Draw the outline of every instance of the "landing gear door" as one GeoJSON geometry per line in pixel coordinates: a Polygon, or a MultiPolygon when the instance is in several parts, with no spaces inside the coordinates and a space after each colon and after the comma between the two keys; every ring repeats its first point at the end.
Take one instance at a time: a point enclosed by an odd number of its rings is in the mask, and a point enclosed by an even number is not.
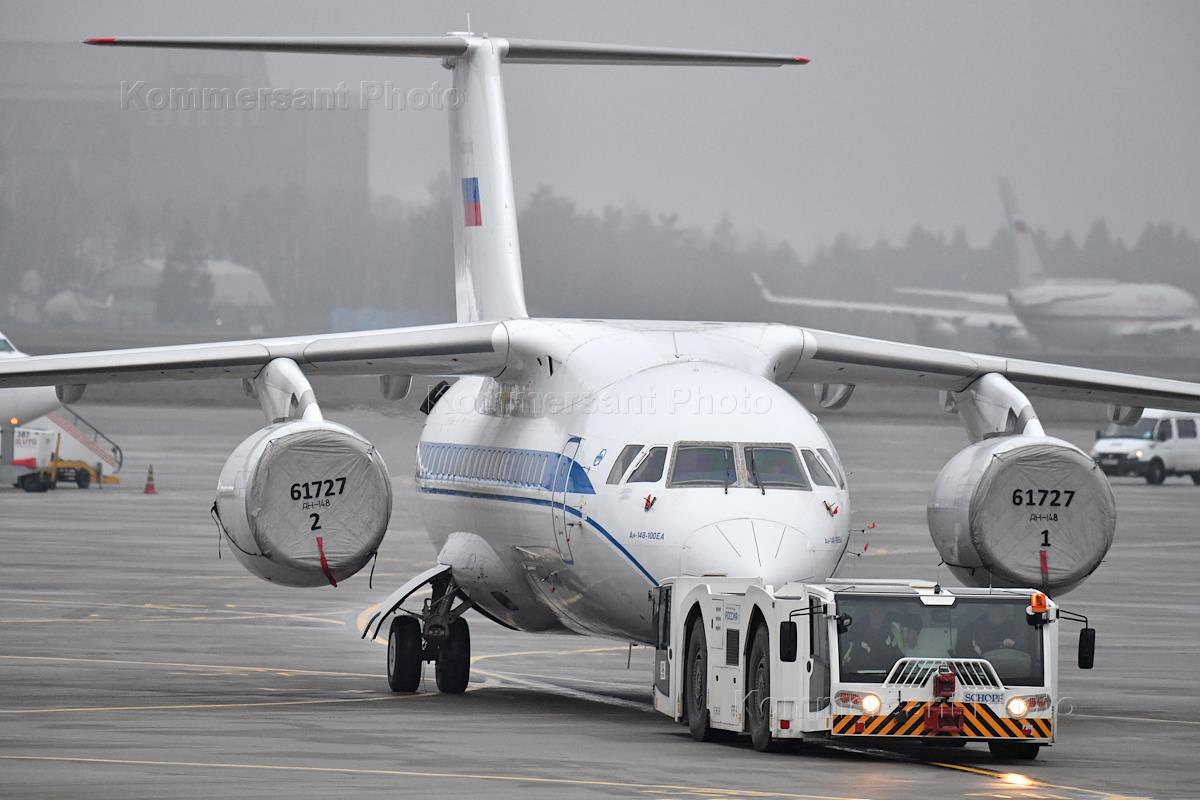
{"type": "Polygon", "coordinates": [[[672,665],[671,631],[672,587],[668,585],[656,587],[651,590],[653,632],[655,647],[654,672],[654,701],[656,710],[676,717],[676,705],[673,698],[671,685],[672,665]]]}
{"type": "Polygon", "coordinates": [[[572,485],[575,460],[582,443],[581,437],[573,436],[567,440],[562,449],[554,472],[552,485],[551,508],[555,538],[559,553],[564,563],[569,565],[574,563],[571,542],[574,534],[582,528],[582,496],[576,491],[578,487],[572,485]]]}

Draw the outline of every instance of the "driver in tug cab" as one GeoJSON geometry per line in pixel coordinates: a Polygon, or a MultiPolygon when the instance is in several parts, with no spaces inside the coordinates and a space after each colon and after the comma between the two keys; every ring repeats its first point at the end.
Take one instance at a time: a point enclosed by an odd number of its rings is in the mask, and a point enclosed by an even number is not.
{"type": "Polygon", "coordinates": [[[899,658],[903,657],[916,644],[916,630],[900,621],[890,621],[886,618],[882,605],[872,604],[867,613],[866,619],[859,622],[852,622],[849,633],[853,634],[842,655],[842,663],[851,671],[861,673],[887,673],[899,658]]]}
{"type": "Polygon", "coordinates": [[[988,652],[1016,647],[1017,642],[1012,631],[1012,618],[1005,608],[993,602],[984,614],[979,615],[973,623],[962,632],[959,639],[960,648],[964,657],[981,658],[988,652]]]}

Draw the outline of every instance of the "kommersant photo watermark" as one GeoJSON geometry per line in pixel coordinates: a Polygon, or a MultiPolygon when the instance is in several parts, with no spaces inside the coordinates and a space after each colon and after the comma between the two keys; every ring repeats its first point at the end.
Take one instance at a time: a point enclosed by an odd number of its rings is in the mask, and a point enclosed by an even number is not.
{"type": "Polygon", "coordinates": [[[439,111],[458,107],[462,101],[462,93],[454,87],[444,87],[436,80],[426,87],[405,87],[390,81],[363,80],[354,85],[342,82],[326,87],[281,88],[277,87],[168,87],[136,80],[120,82],[120,105],[122,110],[144,112],[308,111],[343,111],[376,109],[388,111],[439,111]]]}

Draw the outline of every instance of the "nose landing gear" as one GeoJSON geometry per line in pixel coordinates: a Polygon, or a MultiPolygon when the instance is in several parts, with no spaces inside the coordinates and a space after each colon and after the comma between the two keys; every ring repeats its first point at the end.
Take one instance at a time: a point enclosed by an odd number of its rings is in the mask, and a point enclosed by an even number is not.
{"type": "Polygon", "coordinates": [[[393,692],[415,692],[419,686],[424,661],[435,662],[435,679],[439,691],[449,694],[462,694],[468,685],[470,669],[470,638],[468,622],[461,615],[473,605],[461,592],[447,571],[432,579],[433,595],[426,600],[419,614],[399,613],[392,621],[389,631],[387,654],[387,670],[389,686],[393,692]]]}

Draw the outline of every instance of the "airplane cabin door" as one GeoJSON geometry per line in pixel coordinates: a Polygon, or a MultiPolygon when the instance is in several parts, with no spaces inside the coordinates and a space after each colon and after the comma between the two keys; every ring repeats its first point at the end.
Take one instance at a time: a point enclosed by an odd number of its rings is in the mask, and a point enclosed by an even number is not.
{"type": "Polygon", "coordinates": [[[583,504],[581,495],[573,490],[571,478],[572,468],[582,443],[581,437],[573,436],[568,438],[562,449],[556,466],[552,484],[551,507],[555,538],[558,549],[564,563],[570,565],[574,561],[571,545],[572,538],[582,528],[583,504]]]}

